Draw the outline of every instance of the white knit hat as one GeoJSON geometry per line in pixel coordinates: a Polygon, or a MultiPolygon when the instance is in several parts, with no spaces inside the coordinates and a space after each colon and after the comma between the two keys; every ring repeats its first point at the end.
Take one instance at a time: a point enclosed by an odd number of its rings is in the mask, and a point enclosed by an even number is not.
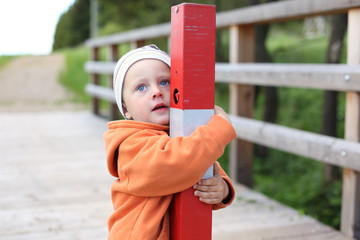
{"type": "Polygon", "coordinates": [[[118,107],[120,111],[125,119],[125,115],[123,111],[122,104],[122,91],[124,79],[127,72],[131,65],[140,60],[147,59],[156,59],[162,61],[170,67],[170,58],[168,54],[162,51],[155,45],[151,43],[151,45],[146,46],[132,50],[121,57],[118,61],[114,70],[113,79],[113,86],[118,107]]]}

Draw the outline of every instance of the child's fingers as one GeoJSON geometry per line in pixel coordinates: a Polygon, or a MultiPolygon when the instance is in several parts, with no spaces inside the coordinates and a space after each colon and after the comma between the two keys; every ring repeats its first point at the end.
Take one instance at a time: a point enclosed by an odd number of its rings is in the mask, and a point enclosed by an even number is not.
{"type": "MultiPolygon", "coordinates": [[[[211,186],[219,184],[219,182],[220,182],[222,178],[221,175],[217,174],[218,175],[214,175],[214,177],[209,178],[205,179],[201,179],[197,184],[197,185],[204,186],[211,186]]],[[[216,165],[216,167],[218,171],[218,167],[216,165]]],[[[215,169],[215,165],[214,168],[215,169]]],[[[215,172],[215,170],[213,171],[215,172]]]]}
{"type": "Polygon", "coordinates": [[[218,181],[217,177],[210,177],[212,178],[203,179],[198,182],[198,185],[201,186],[210,186],[218,184],[219,179],[218,181]]]}
{"type": "Polygon", "coordinates": [[[231,123],[231,121],[227,114],[226,113],[221,107],[217,106],[215,106],[214,111],[215,109],[215,114],[223,118],[230,123],[231,123]]]}
{"type": "Polygon", "coordinates": [[[203,192],[213,192],[217,190],[218,189],[217,185],[203,185],[195,184],[193,188],[196,190],[203,192]]]}
{"type": "Polygon", "coordinates": [[[198,199],[202,202],[209,204],[215,204],[219,203],[222,199],[221,200],[221,195],[217,192],[206,192],[196,191],[195,190],[194,195],[200,198],[198,199]]]}
{"type": "Polygon", "coordinates": [[[221,179],[221,177],[217,176],[214,177],[200,180],[200,181],[192,187],[196,190],[198,190],[204,192],[215,192],[219,191],[219,186],[221,179]]]}
{"type": "Polygon", "coordinates": [[[209,204],[216,204],[222,201],[224,197],[224,181],[219,173],[219,168],[217,164],[214,164],[214,177],[209,178],[200,180],[198,183],[193,186],[194,190],[194,195],[198,197],[200,201],[209,204]]]}
{"type": "Polygon", "coordinates": [[[213,166],[213,175],[216,176],[220,174],[219,172],[219,168],[217,163],[214,163],[213,166]]]}

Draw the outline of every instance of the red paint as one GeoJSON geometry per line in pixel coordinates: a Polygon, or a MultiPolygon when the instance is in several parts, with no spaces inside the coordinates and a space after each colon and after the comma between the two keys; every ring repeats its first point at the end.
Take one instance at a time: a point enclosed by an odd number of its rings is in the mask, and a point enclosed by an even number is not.
{"type": "Polygon", "coordinates": [[[172,108],[185,109],[214,109],[214,91],[215,61],[215,46],[216,8],[212,5],[188,4],[185,3],[172,7],[171,24],[171,94],[177,89],[179,100],[177,104],[172,100],[170,105],[172,108]]]}
{"type": "MultiPolygon", "coordinates": [[[[181,109],[214,109],[214,91],[215,85],[214,81],[215,67],[215,35],[216,13],[215,6],[211,5],[190,4],[186,3],[172,7],[171,26],[171,98],[170,107],[181,109]]],[[[211,239],[212,212],[212,205],[206,204],[199,201],[198,197],[193,196],[194,190],[191,188],[175,195],[172,203],[170,212],[171,216],[171,240],[207,240],[211,239]]]]}
{"type": "Polygon", "coordinates": [[[190,188],[180,193],[175,194],[172,202],[170,214],[171,216],[171,240],[210,240],[212,232],[212,205],[206,204],[199,201],[198,197],[193,196],[194,190],[190,188]]]}

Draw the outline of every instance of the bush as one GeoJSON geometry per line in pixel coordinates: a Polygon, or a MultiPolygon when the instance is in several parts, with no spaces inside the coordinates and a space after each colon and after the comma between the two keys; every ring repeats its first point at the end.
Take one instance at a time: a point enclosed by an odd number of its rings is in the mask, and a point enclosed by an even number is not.
{"type": "Polygon", "coordinates": [[[90,103],[90,98],[85,92],[85,86],[89,81],[89,75],[84,71],[84,67],[85,63],[89,60],[89,50],[84,47],[79,47],[77,48],[71,48],[62,50],[59,52],[65,55],[66,66],[60,74],[60,81],[66,88],[75,93],[75,97],[73,101],[84,103],[90,103]]]}

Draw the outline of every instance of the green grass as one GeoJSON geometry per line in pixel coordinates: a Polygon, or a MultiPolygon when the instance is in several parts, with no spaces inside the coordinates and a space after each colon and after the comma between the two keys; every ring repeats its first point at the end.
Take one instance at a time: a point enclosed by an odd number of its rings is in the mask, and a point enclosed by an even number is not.
{"type": "MultiPolygon", "coordinates": [[[[77,102],[90,104],[91,99],[85,91],[85,87],[87,83],[91,82],[91,78],[90,74],[86,73],[84,69],[85,63],[90,60],[90,49],[83,46],[79,46],[79,47],[60,50],[59,52],[65,56],[66,62],[66,67],[60,74],[60,81],[64,86],[75,94],[73,101],[77,102]]],[[[100,75],[99,80],[99,84],[102,86],[110,86],[112,81],[107,75],[100,75]]],[[[130,44],[123,44],[119,49],[118,54],[120,56],[130,50],[130,44]]],[[[99,55],[100,61],[106,61],[107,53],[107,48],[100,48],[99,55]]],[[[100,99],[100,109],[107,109],[109,106],[108,102],[100,99]]]]}
{"type": "Polygon", "coordinates": [[[77,47],[79,48],[64,49],[59,52],[65,56],[66,66],[60,74],[60,81],[64,86],[75,94],[73,101],[77,102],[86,103],[90,103],[90,97],[86,94],[84,90],[85,86],[89,81],[89,76],[84,70],[84,66],[85,62],[89,60],[89,50],[84,47],[77,47]]]}
{"type": "MultiPolygon", "coordinates": [[[[266,159],[255,152],[254,161],[254,175],[255,189],[285,204],[295,208],[300,212],[314,217],[323,222],[339,229],[341,202],[341,180],[337,181],[326,187],[323,182],[324,178],[323,173],[324,165],[320,162],[279,151],[273,149],[269,149],[266,159]]],[[[316,133],[320,133],[321,129],[323,96],[323,91],[297,88],[278,88],[279,99],[278,124],[316,133]]],[[[324,63],[328,44],[328,37],[323,37],[312,39],[307,39],[302,36],[301,32],[295,32],[291,30],[300,28],[290,28],[280,29],[276,26],[271,29],[269,38],[267,42],[267,46],[274,61],[280,63],[324,63]]],[[[343,138],[344,126],[345,97],[344,93],[340,93],[339,97],[338,118],[338,136],[343,138]]],[[[263,103],[256,106],[255,113],[255,118],[261,119],[263,108],[263,103]]],[[[343,63],[346,57],[345,52],[343,50],[342,61],[343,63]]],[[[260,102],[265,100],[260,98],[260,102]]]]}
{"type": "Polygon", "coordinates": [[[17,56],[0,56],[0,70],[7,65],[10,61],[16,57],[17,56]]]}

